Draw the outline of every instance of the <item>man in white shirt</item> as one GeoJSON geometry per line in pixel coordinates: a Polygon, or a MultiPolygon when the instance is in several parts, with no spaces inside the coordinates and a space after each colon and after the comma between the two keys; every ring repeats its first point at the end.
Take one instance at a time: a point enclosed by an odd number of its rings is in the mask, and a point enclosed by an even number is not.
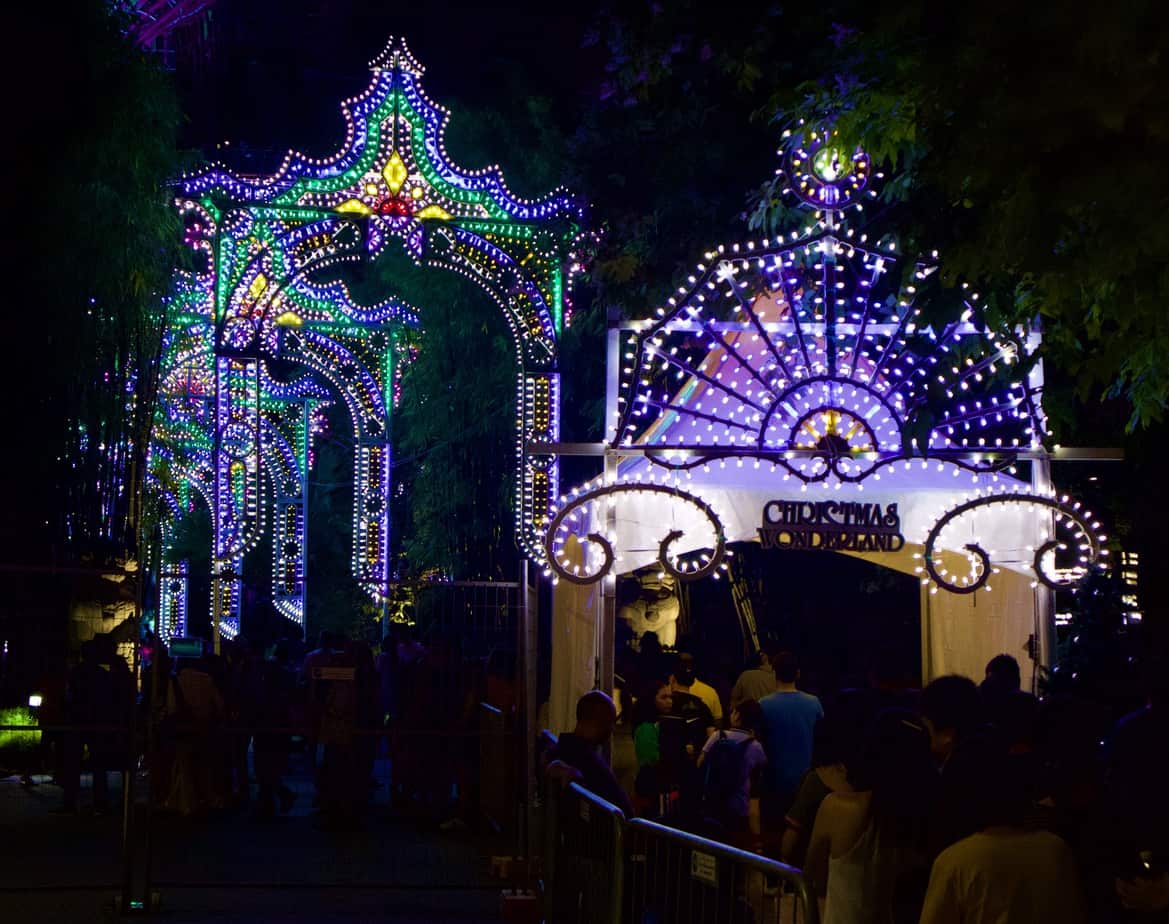
{"type": "Polygon", "coordinates": [[[974,795],[980,830],[943,850],[933,864],[919,924],[1030,924],[1041,921],[1081,924],[1086,921],[1086,909],[1078,869],[1070,846],[1049,831],[1025,829],[1022,824],[1027,802],[1021,775],[1015,762],[995,744],[977,742],[978,753],[966,757],[979,765],[973,769],[981,784],[974,795]]]}

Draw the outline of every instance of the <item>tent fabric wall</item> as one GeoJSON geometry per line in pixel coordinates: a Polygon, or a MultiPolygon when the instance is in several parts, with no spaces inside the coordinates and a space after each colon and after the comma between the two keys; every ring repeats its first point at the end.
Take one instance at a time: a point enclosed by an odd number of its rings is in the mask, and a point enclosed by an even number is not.
{"type": "MultiPolygon", "coordinates": [[[[1008,568],[1001,568],[988,583],[992,590],[958,595],[941,589],[935,593],[921,587],[922,684],[945,674],[960,674],[981,682],[986,663],[997,654],[1008,653],[1021,663],[1023,689],[1031,689],[1033,666],[1027,652],[1028,640],[1035,630],[1036,600],[1031,578],[1008,568]]],[[[922,546],[908,543],[897,553],[844,553],[918,578],[922,546]]],[[[945,552],[945,565],[956,571],[961,570],[961,555],[945,552]]]]}
{"type": "Polygon", "coordinates": [[[1032,690],[1034,665],[1027,653],[1028,639],[1034,632],[1035,592],[1028,577],[1003,569],[993,580],[993,591],[963,595],[941,592],[933,594],[923,589],[922,618],[923,646],[923,672],[925,681],[947,674],[960,674],[981,682],[987,662],[997,654],[1011,654],[1020,663],[1023,690],[1032,690]]]}
{"type": "MultiPolygon", "coordinates": [[[[571,730],[575,724],[575,705],[580,696],[594,688],[596,682],[597,658],[602,582],[586,585],[580,585],[561,580],[553,589],[552,634],[552,675],[547,727],[556,734],[571,730]]],[[[564,551],[571,561],[581,559],[581,549],[574,537],[569,537],[564,551]]]]}

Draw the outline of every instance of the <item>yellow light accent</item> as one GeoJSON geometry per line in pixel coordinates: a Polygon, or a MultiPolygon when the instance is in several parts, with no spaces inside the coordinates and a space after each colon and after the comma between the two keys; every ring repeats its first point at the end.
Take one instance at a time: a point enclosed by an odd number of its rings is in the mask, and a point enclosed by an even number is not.
{"type": "Polygon", "coordinates": [[[367,183],[364,188],[366,194],[370,196],[376,195],[378,191],[378,187],[376,183],[367,183]]]}
{"type": "Polygon", "coordinates": [[[414,186],[411,190],[411,195],[413,199],[418,200],[423,197],[424,191],[421,186],[414,186]]]}
{"type": "Polygon", "coordinates": [[[282,327],[291,327],[298,328],[303,325],[303,319],[293,311],[286,311],[278,316],[275,320],[276,325],[282,327]]]}
{"type": "Polygon", "coordinates": [[[267,280],[264,273],[258,274],[250,285],[248,292],[251,299],[255,300],[259,298],[267,287],[267,280]]]}
{"type": "Polygon", "coordinates": [[[406,168],[400,156],[395,150],[391,155],[384,168],[382,174],[392,194],[396,195],[402,187],[408,175],[406,168]]]}
{"type": "Polygon", "coordinates": [[[363,203],[356,199],[350,199],[335,208],[337,212],[365,215],[371,214],[371,210],[363,203]]]}
{"type": "Polygon", "coordinates": [[[416,212],[415,217],[421,219],[428,219],[432,218],[444,220],[449,220],[452,216],[438,205],[430,205],[416,212]]]}

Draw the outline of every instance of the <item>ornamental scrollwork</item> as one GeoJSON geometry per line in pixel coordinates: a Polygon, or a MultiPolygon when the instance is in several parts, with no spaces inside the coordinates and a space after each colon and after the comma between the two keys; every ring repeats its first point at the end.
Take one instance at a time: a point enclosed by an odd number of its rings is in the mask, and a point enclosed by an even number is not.
{"type": "Polygon", "coordinates": [[[985,586],[995,570],[991,553],[976,540],[962,545],[970,564],[970,573],[960,576],[949,571],[943,562],[941,540],[944,532],[963,518],[985,509],[1018,506],[1035,508],[1038,513],[1050,517],[1050,529],[1041,532],[1041,542],[1027,550],[1032,552],[1031,568],[1037,582],[1054,590],[1071,588],[1079,584],[1092,566],[1108,553],[1103,544],[1106,537],[1098,532],[1100,524],[1077,502],[1021,492],[1011,492],[976,498],[953,507],[939,518],[927,535],[923,551],[924,569],[933,583],[952,593],[970,594],[985,586]],[[1057,568],[1057,555],[1064,558],[1065,566],[1057,568]]]}
{"type": "Polygon", "coordinates": [[[709,541],[698,551],[674,553],[678,541],[691,534],[676,527],[668,530],[658,541],[658,563],[664,571],[682,582],[696,581],[716,573],[723,565],[727,554],[725,531],[721,520],[707,502],[684,491],[667,485],[645,484],[618,484],[588,490],[572,498],[555,513],[545,533],[544,544],[548,565],[556,575],[574,584],[591,584],[608,575],[619,557],[613,538],[607,534],[604,523],[606,507],[622,497],[650,497],[668,508],[680,505],[696,514],[706,531],[701,538],[709,541]],[[585,549],[585,561],[578,566],[565,557],[564,545],[570,535],[575,536],[585,549]]]}

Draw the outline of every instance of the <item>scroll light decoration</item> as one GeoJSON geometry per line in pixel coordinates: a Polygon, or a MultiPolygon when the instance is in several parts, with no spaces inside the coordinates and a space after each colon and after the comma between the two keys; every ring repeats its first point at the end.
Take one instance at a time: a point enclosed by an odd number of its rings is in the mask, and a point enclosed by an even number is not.
{"type": "Polygon", "coordinates": [[[990,578],[1001,570],[991,561],[996,551],[984,549],[977,540],[962,545],[971,569],[965,574],[952,573],[944,564],[942,540],[945,532],[981,511],[1014,507],[1034,508],[1037,515],[1050,515],[1051,529],[1043,529],[1039,546],[1027,546],[1025,551],[1033,553],[1031,567],[1034,577],[1031,587],[1042,585],[1054,590],[1075,588],[1084,580],[1092,566],[1109,554],[1104,545],[1108,537],[1100,531],[1101,523],[1077,501],[1070,500],[1066,495],[1059,497],[1023,492],[1011,491],[975,497],[950,508],[936,521],[925,539],[923,552],[913,556],[923,562],[914,569],[922,575],[921,582],[935,594],[940,586],[951,593],[970,594],[982,588],[991,591],[990,578]],[[1075,562],[1071,567],[1056,569],[1056,554],[1069,552],[1075,556],[1075,562]]]}
{"type": "Polygon", "coordinates": [[[632,549],[617,549],[616,538],[596,529],[581,535],[590,524],[604,523],[607,511],[623,497],[653,498],[651,509],[662,512],[652,520],[668,525],[675,520],[667,511],[680,505],[698,512],[707,532],[702,538],[710,540],[696,551],[676,553],[671,550],[686,533],[678,528],[667,529],[658,542],[658,563],[664,572],[683,582],[695,581],[710,576],[716,578],[727,569],[726,559],[733,554],[727,547],[723,522],[709,503],[676,487],[663,484],[625,483],[575,491],[554,511],[544,537],[547,566],[545,574],[552,576],[554,584],[560,577],[574,584],[593,584],[610,573],[614,565],[622,560],[621,552],[640,551],[632,549]],[[564,548],[568,535],[574,535],[584,548],[584,564],[577,567],[567,558],[564,548]]]}

